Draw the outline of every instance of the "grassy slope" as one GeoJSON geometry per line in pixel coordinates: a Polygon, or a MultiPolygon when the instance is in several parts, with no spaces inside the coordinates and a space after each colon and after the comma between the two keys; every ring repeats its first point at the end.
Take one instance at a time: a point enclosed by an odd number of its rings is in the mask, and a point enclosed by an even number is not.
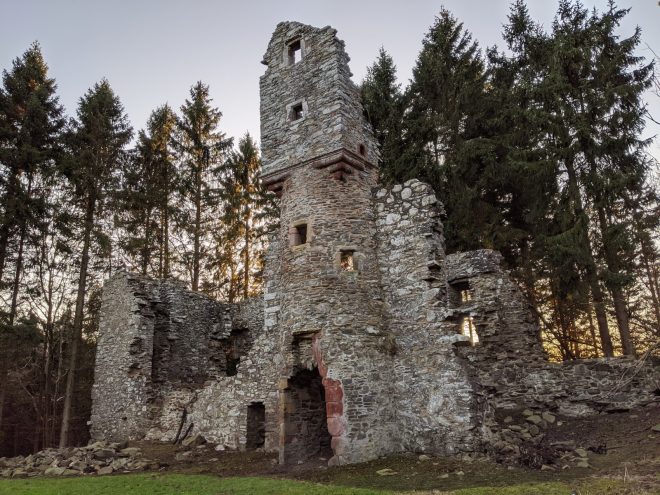
{"type": "MultiPolygon", "coordinates": [[[[255,494],[272,495],[382,495],[394,492],[323,485],[278,479],[258,478],[222,478],[201,475],[153,474],[73,478],[44,478],[13,480],[0,480],[0,495],[145,495],[251,495],[255,494]]],[[[493,488],[472,488],[449,492],[455,495],[569,495],[573,488],[564,483],[541,483],[493,488]]],[[[577,492],[583,495],[630,494],[641,492],[628,490],[619,483],[605,480],[595,480],[581,483],[577,492]]]]}

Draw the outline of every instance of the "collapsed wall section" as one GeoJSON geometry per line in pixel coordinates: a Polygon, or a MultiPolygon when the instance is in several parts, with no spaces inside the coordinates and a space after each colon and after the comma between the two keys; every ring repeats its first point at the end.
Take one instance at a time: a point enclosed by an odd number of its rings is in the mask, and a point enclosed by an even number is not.
{"type": "Polygon", "coordinates": [[[501,460],[535,462],[530,454],[542,444],[546,430],[551,427],[555,417],[578,417],[631,409],[657,402],[660,379],[660,368],[650,360],[641,361],[627,358],[608,358],[549,363],[543,351],[537,317],[521,290],[501,266],[502,256],[495,251],[479,250],[447,255],[447,319],[456,325],[457,332],[467,328],[475,332],[476,340],[467,341],[457,348],[459,355],[468,363],[467,367],[475,392],[475,400],[480,419],[479,430],[481,448],[501,460]]]}
{"type": "Polygon", "coordinates": [[[271,452],[278,447],[277,419],[278,415],[278,379],[282,360],[278,336],[264,326],[264,300],[259,297],[235,305],[232,310],[232,330],[247,328],[251,336],[251,344],[236,365],[236,372],[230,376],[223,376],[208,382],[201,388],[190,393],[185,404],[178,401],[178,391],[173,391],[170,399],[172,413],[165,417],[149,432],[149,438],[161,440],[173,440],[178,432],[183,404],[187,412],[182,429],[193,435],[200,432],[207,439],[228,449],[244,450],[251,448],[263,448],[271,452]]]}
{"type": "Polygon", "coordinates": [[[209,383],[234,373],[241,359],[251,346],[257,329],[262,327],[261,301],[246,303],[240,306],[219,303],[203,295],[186,290],[183,285],[175,281],[159,281],[132,274],[119,273],[106,282],[104,287],[93,392],[92,433],[93,438],[120,440],[154,437],[154,431],[167,430],[173,423],[175,432],[197,392],[209,383]]]}

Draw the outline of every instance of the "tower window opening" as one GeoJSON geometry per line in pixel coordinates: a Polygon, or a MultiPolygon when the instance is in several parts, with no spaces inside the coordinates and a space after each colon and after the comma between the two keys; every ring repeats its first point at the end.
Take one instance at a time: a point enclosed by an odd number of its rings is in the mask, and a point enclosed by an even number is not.
{"type": "Polygon", "coordinates": [[[362,156],[366,156],[366,146],[363,144],[359,144],[358,149],[360,155],[362,156]]]}
{"type": "Polygon", "coordinates": [[[292,106],[290,112],[290,121],[296,121],[302,119],[304,116],[304,111],[303,104],[299,103],[292,106]]]}
{"type": "Polygon", "coordinates": [[[462,305],[470,303],[473,299],[473,290],[468,280],[465,279],[454,281],[449,283],[452,290],[451,297],[454,303],[458,305],[462,305]]]}
{"type": "Polygon", "coordinates": [[[470,316],[466,316],[461,319],[460,326],[460,330],[461,334],[469,338],[470,344],[474,346],[479,343],[479,338],[476,330],[476,326],[472,317],[470,316]]]}
{"type": "Polygon", "coordinates": [[[357,271],[357,268],[354,257],[354,250],[342,250],[340,253],[340,267],[342,271],[352,272],[357,271]]]}
{"type": "Polygon", "coordinates": [[[290,237],[290,245],[293,246],[303,245],[307,243],[307,224],[301,224],[294,226],[290,229],[289,233],[290,237]]]}
{"type": "Polygon", "coordinates": [[[288,59],[289,65],[294,65],[302,60],[302,45],[301,38],[293,41],[288,44],[288,59]]]}

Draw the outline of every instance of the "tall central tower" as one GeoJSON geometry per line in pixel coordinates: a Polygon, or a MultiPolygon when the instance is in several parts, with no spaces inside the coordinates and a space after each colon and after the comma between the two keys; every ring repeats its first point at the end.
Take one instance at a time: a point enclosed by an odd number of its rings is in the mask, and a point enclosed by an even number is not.
{"type": "Polygon", "coordinates": [[[388,441],[389,385],[382,375],[383,361],[390,359],[383,330],[383,299],[376,253],[376,225],[371,193],[377,182],[377,146],[363,116],[358,90],[350,79],[349,58],[332,27],[320,29],[290,21],[278,24],[262,62],[268,67],[260,81],[263,182],[280,196],[281,224],[278,239],[270,254],[266,292],[267,324],[280,336],[284,360],[281,367],[279,443],[282,462],[293,462],[318,449],[326,448],[334,463],[374,457],[388,441]]]}
{"type": "Polygon", "coordinates": [[[282,188],[284,182],[297,168],[308,167],[336,172],[349,173],[374,168],[377,161],[377,148],[371,132],[363,117],[358,90],[351,80],[351,73],[348,66],[349,57],[344,50],[344,42],[336,38],[336,30],[330,27],[320,29],[294,22],[285,22],[278,25],[271,39],[262,63],[268,67],[260,82],[261,102],[261,124],[263,179],[270,188],[277,191],[282,188]]]}

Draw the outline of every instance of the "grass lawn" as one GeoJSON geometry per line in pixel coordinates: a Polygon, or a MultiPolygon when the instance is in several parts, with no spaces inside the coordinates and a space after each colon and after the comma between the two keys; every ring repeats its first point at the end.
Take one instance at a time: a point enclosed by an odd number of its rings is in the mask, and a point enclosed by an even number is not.
{"type": "MultiPolygon", "coordinates": [[[[197,495],[253,495],[257,494],[272,495],[382,495],[396,493],[387,491],[326,485],[279,479],[242,477],[226,478],[202,475],[160,474],[140,474],[115,476],[66,478],[40,478],[9,480],[0,480],[0,495],[197,495]]],[[[638,491],[633,487],[629,488],[618,482],[603,479],[583,481],[576,487],[562,482],[551,483],[524,484],[508,487],[487,487],[462,489],[450,492],[440,492],[455,495],[570,495],[576,488],[579,495],[602,495],[652,493],[638,491]]],[[[413,492],[419,494],[432,492],[413,492]]]]}

